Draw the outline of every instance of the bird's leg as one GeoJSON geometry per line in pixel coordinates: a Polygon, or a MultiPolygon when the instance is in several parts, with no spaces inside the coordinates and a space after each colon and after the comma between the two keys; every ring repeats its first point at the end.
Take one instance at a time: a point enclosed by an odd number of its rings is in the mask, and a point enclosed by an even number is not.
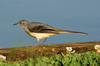
{"type": "Polygon", "coordinates": [[[41,45],[43,45],[46,41],[47,37],[46,37],[42,43],[41,45]]]}
{"type": "Polygon", "coordinates": [[[37,44],[39,41],[40,40],[36,38],[36,42],[33,44],[37,44]]]}

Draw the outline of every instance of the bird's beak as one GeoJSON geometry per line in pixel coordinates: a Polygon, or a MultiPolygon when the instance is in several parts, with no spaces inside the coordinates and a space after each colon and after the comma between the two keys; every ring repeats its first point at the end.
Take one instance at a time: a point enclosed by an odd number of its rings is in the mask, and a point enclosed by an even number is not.
{"type": "Polygon", "coordinates": [[[15,25],[19,25],[19,23],[14,23],[16,24],[12,24],[15,25]]]}
{"type": "Polygon", "coordinates": [[[12,25],[16,25],[18,24],[14,24],[12,25]]]}

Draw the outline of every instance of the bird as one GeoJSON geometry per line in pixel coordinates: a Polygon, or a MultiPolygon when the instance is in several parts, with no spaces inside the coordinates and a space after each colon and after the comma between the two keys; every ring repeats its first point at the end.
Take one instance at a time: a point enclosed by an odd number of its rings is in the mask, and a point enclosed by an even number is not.
{"type": "Polygon", "coordinates": [[[18,25],[22,27],[26,33],[32,37],[36,38],[36,42],[33,43],[36,44],[42,39],[44,39],[44,42],[43,40],[42,45],[45,43],[47,38],[52,36],[55,35],[63,33],[74,33],[79,34],[88,35],[88,33],[80,32],[67,30],[63,30],[55,28],[47,24],[46,24],[39,22],[30,22],[27,20],[20,20],[20,21],[12,25],[18,25]]]}

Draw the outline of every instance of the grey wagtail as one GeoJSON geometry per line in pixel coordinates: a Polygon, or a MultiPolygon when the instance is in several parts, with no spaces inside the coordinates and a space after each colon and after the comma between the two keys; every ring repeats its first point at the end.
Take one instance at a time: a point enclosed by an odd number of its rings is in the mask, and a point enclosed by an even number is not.
{"type": "Polygon", "coordinates": [[[45,24],[38,22],[30,22],[26,20],[21,20],[15,24],[12,25],[17,25],[22,26],[22,27],[28,35],[32,36],[32,37],[36,38],[36,42],[33,44],[35,44],[41,40],[41,39],[45,39],[42,44],[44,44],[47,38],[54,35],[62,33],[74,33],[81,34],[88,35],[88,33],[81,32],[71,31],[67,30],[63,30],[57,29],[53,27],[46,24],[45,24]]]}

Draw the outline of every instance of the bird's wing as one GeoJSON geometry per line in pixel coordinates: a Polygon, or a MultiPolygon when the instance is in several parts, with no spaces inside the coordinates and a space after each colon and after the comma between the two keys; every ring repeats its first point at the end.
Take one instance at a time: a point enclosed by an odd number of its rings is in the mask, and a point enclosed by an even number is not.
{"type": "Polygon", "coordinates": [[[37,23],[33,24],[34,23],[30,24],[30,26],[28,26],[28,28],[30,32],[41,33],[57,33],[58,35],[58,32],[52,29],[54,28],[46,24],[37,23]]]}

